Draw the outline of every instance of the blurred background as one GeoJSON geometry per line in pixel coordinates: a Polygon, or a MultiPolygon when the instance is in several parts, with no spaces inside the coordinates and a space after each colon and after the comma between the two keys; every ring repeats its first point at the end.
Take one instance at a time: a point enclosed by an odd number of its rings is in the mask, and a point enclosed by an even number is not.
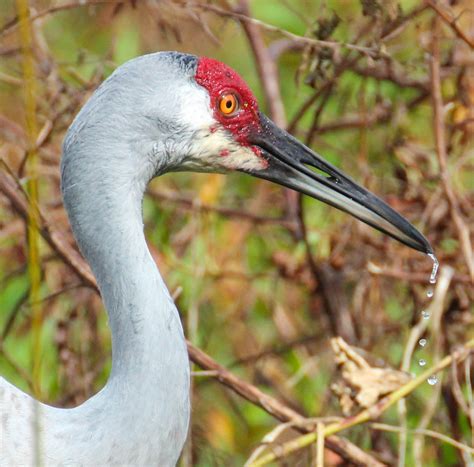
{"type": "MultiPolygon", "coordinates": [[[[472,250],[474,183],[474,10],[469,1],[325,0],[192,1],[0,0],[0,374],[26,391],[53,405],[75,406],[103,387],[110,368],[110,335],[99,293],[46,239],[59,238],[68,251],[76,249],[58,191],[62,139],[72,119],[97,86],[120,64],[137,55],[162,50],[176,50],[220,59],[237,70],[255,92],[262,109],[278,123],[385,200],[418,227],[430,241],[442,266],[433,300],[427,297],[431,260],[322,203],[292,194],[277,186],[242,175],[170,174],[153,181],[144,200],[145,229],[150,248],[180,311],[187,338],[235,374],[301,414],[325,423],[364,410],[364,380],[348,382],[341,373],[341,354],[353,360],[346,350],[335,355],[329,339],[338,335],[374,368],[383,368],[375,401],[403,383],[406,372],[416,376],[473,337],[473,267],[472,250]],[[42,236],[26,228],[27,216],[42,227],[42,236]],[[386,388],[387,375],[394,375],[396,385],[386,388]],[[430,311],[431,320],[423,320],[421,310],[430,311]],[[423,348],[416,343],[421,337],[428,342],[423,348]]],[[[381,415],[378,426],[367,422],[340,434],[384,465],[472,466],[474,407],[472,395],[473,355],[437,374],[438,385],[422,384],[403,402],[381,415]]],[[[265,436],[281,423],[259,407],[219,383],[212,373],[193,364],[193,409],[190,436],[181,461],[182,466],[243,465],[265,436]]],[[[280,460],[281,465],[320,465],[311,447],[280,460]]],[[[325,465],[353,465],[344,452],[325,451],[325,465]]],[[[299,435],[290,426],[271,435],[276,445],[299,435]]]]}

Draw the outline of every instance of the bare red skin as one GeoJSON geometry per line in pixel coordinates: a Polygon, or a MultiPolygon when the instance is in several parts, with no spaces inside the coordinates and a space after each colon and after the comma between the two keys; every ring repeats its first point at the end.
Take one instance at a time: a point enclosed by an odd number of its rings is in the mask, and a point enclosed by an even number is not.
{"type": "MultiPolygon", "coordinates": [[[[199,58],[195,78],[196,82],[208,91],[211,101],[211,107],[214,113],[214,118],[225,128],[234,135],[235,138],[241,145],[250,147],[257,155],[260,155],[260,151],[249,143],[248,138],[251,131],[260,131],[261,127],[258,115],[258,105],[255,97],[243,79],[232,69],[226,65],[216,60],[204,57],[199,58]],[[219,99],[224,93],[232,92],[238,97],[240,108],[236,114],[232,116],[225,116],[219,110],[219,99]]],[[[216,130],[213,126],[210,131],[216,130]]]]}

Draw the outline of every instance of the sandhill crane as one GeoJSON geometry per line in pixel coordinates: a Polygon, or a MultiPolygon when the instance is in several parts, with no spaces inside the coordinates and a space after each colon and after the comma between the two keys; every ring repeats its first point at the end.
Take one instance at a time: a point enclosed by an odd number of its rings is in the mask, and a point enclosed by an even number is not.
{"type": "Polygon", "coordinates": [[[429,243],[411,224],[383,202],[273,123],[259,110],[255,97],[237,73],[218,61],[175,52],[162,52],[139,57],[122,65],[97,89],[70,126],[64,142],[61,170],[63,200],[77,243],[95,274],[108,315],[112,338],[113,357],[110,376],[104,388],[78,407],[65,409],[44,405],[0,378],[1,428],[1,465],[138,465],[173,466],[177,461],[187,434],[190,410],[188,358],[179,314],[145,243],[141,210],[143,195],[149,180],[164,173],[177,171],[220,172],[239,171],[278,183],[323,201],[345,211],[424,254],[432,252],[429,243]]]}

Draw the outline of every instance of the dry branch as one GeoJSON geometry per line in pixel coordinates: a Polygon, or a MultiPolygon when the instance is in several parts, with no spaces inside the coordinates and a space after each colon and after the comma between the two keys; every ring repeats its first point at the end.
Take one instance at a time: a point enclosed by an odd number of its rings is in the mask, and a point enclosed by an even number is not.
{"type": "Polygon", "coordinates": [[[187,197],[177,193],[161,191],[154,189],[149,189],[147,192],[150,197],[156,200],[174,203],[186,209],[205,212],[213,212],[227,217],[241,219],[256,224],[277,224],[282,226],[293,232],[296,227],[294,222],[284,217],[274,217],[259,215],[243,210],[220,206],[204,204],[191,197],[187,197]]]}
{"type": "MultiPolygon", "coordinates": [[[[97,289],[97,285],[94,277],[89,267],[75,249],[71,248],[64,236],[45,222],[44,216],[40,213],[40,219],[39,224],[41,233],[44,238],[52,248],[64,260],[67,265],[71,267],[85,283],[95,289],[97,289]]],[[[15,181],[5,172],[0,172],[0,189],[9,200],[15,211],[26,221],[28,214],[28,202],[15,181]]]]}

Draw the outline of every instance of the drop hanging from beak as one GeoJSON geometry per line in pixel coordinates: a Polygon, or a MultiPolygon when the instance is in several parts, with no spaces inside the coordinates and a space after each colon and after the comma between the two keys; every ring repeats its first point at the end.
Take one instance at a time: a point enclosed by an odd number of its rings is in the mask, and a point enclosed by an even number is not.
{"type": "Polygon", "coordinates": [[[318,154],[314,152],[285,131],[276,126],[270,119],[260,112],[261,128],[253,132],[249,137],[250,144],[257,147],[268,162],[267,168],[260,170],[245,170],[251,175],[271,181],[315,198],[346,212],[412,248],[427,254],[433,254],[432,247],[423,235],[403,217],[382,200],[361,186],[318,154]]]}

